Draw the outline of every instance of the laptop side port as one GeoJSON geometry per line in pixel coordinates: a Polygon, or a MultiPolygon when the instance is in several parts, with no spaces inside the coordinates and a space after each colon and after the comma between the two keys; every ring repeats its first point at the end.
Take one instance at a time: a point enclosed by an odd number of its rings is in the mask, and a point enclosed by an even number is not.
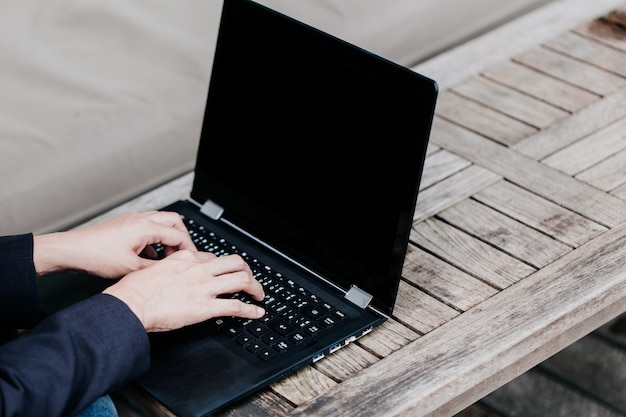
{"type": "Polygon", "coordinates": [[[314,363],[325,357],[324,353],[322,352],[319,353],[313,356],[312,361],[314,363]]]}
{"type": "Polygon", "coordinates": [[[341,344],[335,344],[329,348],[329,354],[331,354],[335,352],[341,348],[342,347],[341,344]]]}

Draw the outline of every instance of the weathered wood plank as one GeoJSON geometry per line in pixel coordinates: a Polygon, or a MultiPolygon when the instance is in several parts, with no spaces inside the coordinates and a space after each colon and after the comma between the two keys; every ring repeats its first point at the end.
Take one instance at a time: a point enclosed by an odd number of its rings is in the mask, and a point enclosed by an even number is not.
{"type": "Polygon", "coordinates": [[[532,159],[497,144],[474,133],[462,128],[441,120],[435,120],[435,130],[438,134],[434,137],[434,142],[451,151],[504,177],[528,190],[565,207],[605,226],[614,226],[626,220],[626,202],[612,196],[532,159]]]}
{"type": "Polygon", "coordinates": [[[538,129],[500,112],[454,93],[450,91],[446,91],[440,94],[436,111],[437,115],[446,119],[467,127],[505,145],[509,146],[516,143],[520,140],[538,131],[538,129]]]}
{"type": "Polygon", "coordinates": [[[622,184],[624,185],[619,186],[613,190],[612,189],[611,194],[616,196],[616,197],[620,198],[625,201],[626,201],[626,184],[622,184]]]}
{"type": "Polygon", "coordinates": [[[401,324],[391,317],[388,320],[368,334],[354,342],[380,357],[384,357],[401,348],[421,336],[416,332],[401,324]]]}
{"type": "Polygon", "coordinates": [[[483,168],[473,165],[453,175],[420,192],[418,198],[413,219],[414,222],[419,222],[431,216],[482,189],[498,181],[501,177],[483,168]]]}
{"type": "Polygon", "coordinates": [[[440,147],[429,142],[426,152],[426,157],[430,156],[432,154],[437,152],[442,149],[440,147]]]}
{"type": "Polygon", "coordinates": [[[457,172],[470,166],[472,163],[464,159],[445,150],[440,149],[439,151],[432,153],[426,157],[423,173],[420,185],[420,189],[427,188],[436,183],[452,175],[457,172]]]}
{"type": "Polygon", "coordinates": [[[626,296],[626,223],[569,253],[552,264],[481,303],[480,308],[472,309],[376,363],[323,395],[294,410],[292,416],[322,415],[327,417],[353,415],[396,416],[400,415],[431,416],[453,415],[473,402],[544,360],[623,311],[623,301],[626,296]],[[486,366],[495,361],[499,366],[486,366]]]}
{"type": "Polygon", "coordinates": [[[623,0],[574,0],[563,4],[559,2],[553,2],[535,11],[516,19],[512,22],[465,43],[459,47],[439,55],[414,67],[415,70],[437,80],[442,90],[446,89],[490,67],[539,44],[544,41],[552,38],[563,31],[587,21],[591,18],[602,15],[615,9],[623,4],[623,0]]]}
{"type": "Polygon", "coordinates": [[[412,282],[431,296],[461,311],[465,311],[497,293],[496,289],[445,262],[438,258],[412,245],[409,245],[403,269],[403,275],[408,281],[412,282]]]}
{"type": "Polygon", "coordinates": [[[584,62],[578,61],[572,58],[545,48],[537,47],[523,53],[514,57],[515,61],[560,79],[596,94],[603,96],[610,94],[625,86],[626,86],[626,78],[617,75],[584,62]]]}
{"type": "Polygon", "coordinates": [[[419,246],[449,262],[459,269],[499,289],[505,288],[534,272],[534,268],[459,230],[447,224],[435,219],[428,219],[414,226],[409,239],[419,246]]]}
{"type": "Polygon", "coordinates": [[[552,262],[572,249],[571,247],[494,210],[478,202],[467,199],[441,212],[438,216],[447,222],[474,236],[478,237],[510,255],[538,269],[552,262]]]}
{"type": "Polygon", "coordinates": [[[591,167],[577,175],[576,178],[581,180],[607,192],[612,190],[625,183],[626,183],[626,150],[622,150],[603,161],[591,167]]]}
{"type": "Polygon", "coordinates": [[[507,181],[501,181],[484,189],[473,196],[476,200],[488,205],[503,213],[543,232],[569,245],[577,247],[609,229],[603,226],[548,200],[542,198],[507,181]]]}
{"type": "Polygon", "coordinates": [[[626,117],[626,89],[623,89],[599,101],[595,102],[558,124],[537,133],[515,144],[512,148],[532,158],[539,160],[616,121],[626,117]]]}
{"type": "Polygon", "coordinates": [[[325,358],[315,363],[313,367],[335,381],[340,382],[345,380],[379,360],[380,359],[354,343],[351,343],[325,358]]]}
{"type": "Polygon", "coordinates": [[[337,382],[322,373],[311,366],[307,366],[294,374],[282,380],[271,385],[272,390],[292,403],[296,405],[300,405],[325,392],[337,386],[337,382]]]}
{"type": "MultiPolygon", "coordinates": [[[[240,401],[236,405],[221,412],[214,414],[213,417],[280,417],[286,415],[295,408],[290,404],[269,389],[265,389],[259,393],[251,396],[240,401]]],[[[150,414],[148,415],[151,417],[157,417],[150,414]]]]}
{"type": "Polygon", "coordinates": [[[569,175],[575,175],[626,148],[626,119],[622,119],[614,123],[545,158],[542,162],[569,175]]]}
{"type": "Polygon", "coordinates": [[[564,54],[607,70],[622,76],[626,76],[626,54],[601,42],[587,38],[575,32],[566,32],[552,40],[548,41],[544,45],[549,48],[564,54]]]}
{"type": "Polygon", "coordinates": [[[461,95],[472,99],[486,106],[501,112],[535,127],[541,128],[545,128],[559,120],[566,118],[569,113],[554,106],[486,79],[483,77],[473,77],[473,78],[453,87],[451,90],[461,95]]]}
{"type": "Polygon", "coordinates": [[[392,317],[411,329],[422,334],[425,334],[453,318],[457,316],[459,312],[435,299],[404,281],[401,281],[397,298],[392,317]]]}
{"type": "Polygon", "coordinates": [[[588,37],[598,40],[622,51],[626,51],[626,8],[622,6],[611,12],[591,21],[577,27],[574,31],[588,37]]]}
{"type": "Polygon", "coordinates": [[[510,61],[506,62],[493,68],[487,70],[483,74],[486,78],[494,80],[513,89],[518,89],[522,92],[538,99],[544,101],[569,112],[574,112],[599,99],[599,96],[560,80],[546,75],[510,61]]]}

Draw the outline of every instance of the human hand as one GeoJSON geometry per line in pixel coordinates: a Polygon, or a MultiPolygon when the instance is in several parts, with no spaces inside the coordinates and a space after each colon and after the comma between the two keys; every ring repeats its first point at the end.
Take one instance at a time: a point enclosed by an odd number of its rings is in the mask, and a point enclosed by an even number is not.
{"type": "Polygon", "coordinates": [[[81,270],[105,278],[119,278],[129,273],[152,265],[157,260],[149,259],[152,249],[150,245],[160,243],[164,246],[165,254],[168,255],[178,250],[197,251],[181,218],[176,212],[151,211],[150,212],[126,214],[98,225],[81,228],[63,232],[34,236],[34,257],[35,269],[39,275],[62,270],[81,270]]]}
{"type": "Polygon", "coordinates": [[[217,298],[219,295],[243,291],[247,292],[257,301],[263,300],[264,292],[261,284],[254,278],[248,265],[238,254],[219,257],[207,252],[196,252],[181,250],[159,261],[150,267],[132,272],[103,291],[125,302],[142,323],[148,332],[172,330],[220,316],[236,316],[248,318],[261,318],[264,314],[264,310],[256,305],[244,303],[238,300],[217,298]]]}

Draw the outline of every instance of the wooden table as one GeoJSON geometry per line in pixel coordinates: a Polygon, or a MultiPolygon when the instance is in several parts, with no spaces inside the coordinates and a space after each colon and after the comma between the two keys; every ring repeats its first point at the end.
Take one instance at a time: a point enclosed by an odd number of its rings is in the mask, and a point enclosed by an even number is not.
{"type": "MultiPolygon", "coordinates": [[[[414,69],[439,80],[441,91],[399,295],[392,319],[370,334],[222,414],[232,416],[451,416],[626,310],[626,28],[626,5],[616,1],[560,0],[414,69]]],[[[105,218],[127,211],[157,208],[189,194],[191,174],[106,214],[105,218]]]]}

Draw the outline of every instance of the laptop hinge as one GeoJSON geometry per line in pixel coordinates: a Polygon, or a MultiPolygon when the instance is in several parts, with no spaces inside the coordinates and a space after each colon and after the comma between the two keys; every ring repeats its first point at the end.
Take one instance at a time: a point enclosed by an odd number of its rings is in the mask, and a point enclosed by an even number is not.
{"type": "Polygon", "coordinates": [[[364,309],[368,306],[373,296],[362,290],[356,286],[352,285],[345,295],[345,298],[360,307],[364,309]]]}
{"type": "Polygon", "coordinates": [[[224,212],[223,208],[210,200],[206,200],[206,202],[201,206],[200,211],[209,217],[214,220],[218,220],[224,212]]]}

